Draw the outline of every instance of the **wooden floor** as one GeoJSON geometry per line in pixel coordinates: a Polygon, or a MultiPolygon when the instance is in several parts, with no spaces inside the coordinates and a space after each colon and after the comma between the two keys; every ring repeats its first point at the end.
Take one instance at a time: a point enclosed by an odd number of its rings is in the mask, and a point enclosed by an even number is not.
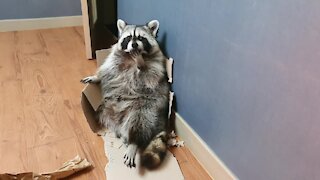
{"type": "MultiPolygon", "coordinates": [[[[95,71],[96,67],[95,61],[86,60],[82,27],[67,28],[0,33],[0,173],[14,173],[30,171],[39,172],[46,172],[54,170],[61,166],[63,162],[73,158],[78,154],[94,164],[94,168],[71,177],[74,179],[82,179],[99,180],[105,178],[104,169],[107,162],[104,152],[102,139],[91,131],[82,112],[80,104],[80,96],[83,85],[78,81],[83,77],[90,75],[95,71]]],[[[186,179],[211,179],[186,148],[177,148],[172,150],[178,160],[184,175],[186,179]]]]}

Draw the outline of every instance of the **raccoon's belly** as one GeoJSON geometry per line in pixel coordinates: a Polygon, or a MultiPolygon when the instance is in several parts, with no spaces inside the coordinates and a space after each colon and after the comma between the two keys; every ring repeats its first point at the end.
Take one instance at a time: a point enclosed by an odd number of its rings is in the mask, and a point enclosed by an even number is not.
{"type": "MultiPolygon", "coordinates": [[[[115,131],[124,124],[123,123],[127,120],[131,113],[140,109],[144,108],[148,108],[156,114],[159,110],[166,107],[168,103],[168,94],[165,88],[161,88],[157,90],[152,90],[144,88],[145,86],[142,84],[136,84],[141,82],[134,81],[136,83],[126,81],[122,82],[117,78],[107,80],[102,80],[101,84],[102,94],[103,94],[105,111],[106,122],[109,127],[113,127],[115,131]]],[[[155,116],[160,116],[159,114],[155,116]]]]}
{"type": "Polygon", "coordinates": [[[102,89],[103,97],[105,101],[112,100],[116,100],[117,102],[122,101],[138,101],[152,97],[158,96],[159,94],[159,92],[142,87],[130,87],[123,85],[125,86],[117,87],[106,87],[102,89]]]}

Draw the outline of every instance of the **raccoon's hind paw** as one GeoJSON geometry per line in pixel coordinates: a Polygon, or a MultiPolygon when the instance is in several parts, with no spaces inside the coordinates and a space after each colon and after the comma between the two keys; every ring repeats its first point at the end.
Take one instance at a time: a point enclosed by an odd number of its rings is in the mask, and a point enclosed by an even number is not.
{"type": "Polygon", "coordinates": [[[135,160],[136,153],[138,148],[137,145],[134,144],[130,144],[127,148],[127,149],[124,156],[124,164],[131,168],[132,167],[136,167],[135,160]]]}
{"type": "Polygon", "coordinates": [[[98,77],[96,76],[88,76],[88,77],[81,79],[80,82],[85,84],[90,83],[98,83],[99,81],[98,77]]]}

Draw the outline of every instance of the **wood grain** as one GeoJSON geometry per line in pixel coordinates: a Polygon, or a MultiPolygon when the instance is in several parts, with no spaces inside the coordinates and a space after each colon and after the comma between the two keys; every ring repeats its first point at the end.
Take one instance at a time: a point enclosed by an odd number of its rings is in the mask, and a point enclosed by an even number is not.
{"type": "MultiPolygon", "coordinates": [[[[102,139],[93,133],[87,123],[80,105],[80,96],[83,85],[78,82],[83,77],[92,74],[96,69],[96,62],[86,60],[84,39],[82,27],[65,28],[12,32],[0,33],[0,132],[0,173],[12,173],[29,171],[40,172],[48,172],[56,169],[64,162],[72,158],[78,154],[86,158],[93,163],[94,168],[73,176],[67,179],[82,179],[99,180],[105,177],[104,169],[107,162],[104,151],[102,139]]],[[[211,179],[192,155],[187,148],[177,148],[172,150],[179,162],[186,179],[211,179]]]]}

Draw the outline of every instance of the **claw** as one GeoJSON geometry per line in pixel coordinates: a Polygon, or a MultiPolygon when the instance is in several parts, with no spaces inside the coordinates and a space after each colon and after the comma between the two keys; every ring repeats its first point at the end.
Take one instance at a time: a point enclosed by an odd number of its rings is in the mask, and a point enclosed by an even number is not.
{"type": "Polygon", "coordinates": [[[87,77],[82,79],[81,78],[80,82],[85,84],[93,82],[93,81],[92,77],[87,77]]]}
{"type": "Polygon", "coordinates": [[[126,166],[131,168],[136,166],[135,163],[135,158],[137,150],[137,145],[133,144],[130,144],[128,147],[126,152],[124,156],[124,163],[126,166]]]}

